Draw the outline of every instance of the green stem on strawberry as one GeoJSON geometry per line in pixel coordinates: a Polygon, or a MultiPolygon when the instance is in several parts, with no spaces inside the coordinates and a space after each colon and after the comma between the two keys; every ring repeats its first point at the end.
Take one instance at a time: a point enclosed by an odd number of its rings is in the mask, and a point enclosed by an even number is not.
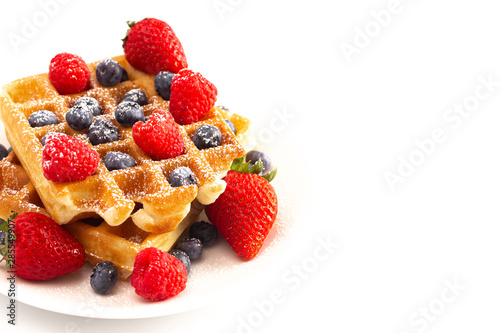
{"type": "Polygon", "coordinates": [[[13,223],[13,220],[17,217],[17,213],[12,212],[12,214],[7,220],[7,221],[3,219],[0,219],[0,231],[4,232],[5,233],[4,240],[3,244],[0,244],[0,255],[2,257],[0,260],[1,263],[4,259],[6,262],[6,267],[9,269],[13,268],[12,261],[6,259],[8,255],[9,251],[9,243],[12,243],[15,238],[14,234],[13,233],[9,233],[9,225],[13,223]]]}
{"type": "MultiPolygon", "coordinates": [[[[252,167],[250,162],[245,162],[245,156],[233,160],[230,169],[242,173],[248,173],[260,175],[263,170],[263,164],[260,160],[256,162],[252,167]]],[[[275,177],[277,173],[277,167],[275,169],[261,176],[269,182],[271,182],[275,177]]]]}

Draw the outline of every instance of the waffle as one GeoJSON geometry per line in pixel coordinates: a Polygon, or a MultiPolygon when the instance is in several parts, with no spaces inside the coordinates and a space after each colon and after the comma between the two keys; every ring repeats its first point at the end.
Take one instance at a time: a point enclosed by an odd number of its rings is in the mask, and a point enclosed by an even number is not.
{"type": "MultiPolygon", "coordinates": [[[[128,71],[129,80],[112,87],[103,87],[95,79],[96,62],[88,65],[91,73],[90,89],[78,94],[60,95],[51,84],[47,74],[36,75],[15,81],[3,87],[3,92],[0,96],[0,116],[5,125],[7,138],[39,195],[44,207],[56,222],[63,224],[87,218],[101,217],[110,227],[117,227],[131,219],[137,228],[148,233],[161,234],[172,231],[191,212],[191,204],[195,199],[204,205],[212,203],[225,189],[224,177],[233,159],[243,155],[245,151],[223,118],[223,109],[214,108],[199,122],[179,127],[185,143],[185,154],[171,159],[154,161],[134,144],[131,128],[121,126],[114,118],[115,107],[128,90],[139,88],[145,92],[148,98],[148,104],[142,107],[146,117],[157,109],[169,111],[169,103],[158,96],[154,88],[154,76],[135,70],[122,55],[113,58],[128,71]],[[43,176],[41,139],[49,132],[63,132],[90,144],[85,131],[75,131],[66,123],[64,115],[77,100],[85,96],[93,97],[99,101],[103,112],[100,118],[108,119],[119,129],[120,141],[92,146],[100,155],[101,161],[95,174],[82,181],[57,183],[48,180],[43,176]],[[196,129],[203,124],[210,124],[219,128],[222,133],[222,146],[201,150],[197,149],[191,139],[196,129]],[[119,151],[127,153],[135,159],[137,167],[109,172],[102,161],[108,151],[119,151]],[[198,179],[198,184],[173,188],[167,181],[169,175],[176,167],[188,166],[198,179]],[[59,120],[58,124],[35,128],[31,128],[27,120],[30,115],[39,110],[48,110],[53,112],[59,120]]],[[[242,126],[249,123],[235,116],[234,122],[242,121],[242,126]]]]}

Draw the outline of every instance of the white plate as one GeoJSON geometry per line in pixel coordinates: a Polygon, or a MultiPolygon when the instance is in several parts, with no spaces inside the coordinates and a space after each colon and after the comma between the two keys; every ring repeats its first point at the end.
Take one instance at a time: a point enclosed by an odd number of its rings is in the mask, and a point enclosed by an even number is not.
{"type": "MultiPolygon", "coordinates": [[[[86,317],[116,319],[156,317],[188,311],[208,305],[235,291],[244,284],[246,280],[262,272],[276,260],[285,255],[294,229],[293,208],[298,207],[289,200],[300,190],[297,186],[285,190],[284,184],[292,184],[281,167],[279,175],[273,182],[279,199],[279,211],[277,219],[259,255],[252,260],[247,262],[240,260],[220,235],[216,243],[206,248],[201,258],[193,262],[186,289],[179,295],[163,302],[149,302],[136,295],[129,282],[119,281],[111,293],[104,296],[94,293],[89,282],[92,266],[87,263],[78,272],[48,281],[29,281],[19,278],[15,279],[16,301],[53,312],[86,317]]],[[[7,296],[9,291],[8,271],[2,262],[0,270],[0,293],[7,296]]],[[[5,137],[1,137],[0,142],[6,144],[5,137]]]]}

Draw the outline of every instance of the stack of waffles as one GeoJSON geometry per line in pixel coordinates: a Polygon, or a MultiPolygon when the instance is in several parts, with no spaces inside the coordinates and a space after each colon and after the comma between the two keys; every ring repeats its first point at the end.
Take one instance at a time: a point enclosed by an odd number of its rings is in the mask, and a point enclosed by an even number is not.
{"type": "Polygon", "coordinates": [[[7,218],[12,210],[17,213],[30,212],[40,212],[51,217],[76,237],[84,247],[89,261],[94,265],[103,260],[113,261],[119,269],[120,278],[125,279],[131,274],[136,253],[144,248],[153,246],[168,251],[184,231],[197,217],[206,205],[215,201],[225,188],[224,177],[234,159],[244,155],[243,145],[249,133],[249,120],[218,107],[212,108],[200,121],[179,127],[185,144],[185,153],[177,157],[158,161],[152,159],[134,143],[131,128],[122,126],[114,119],[115,109],[124,95],[132,89],[141,89],[148,96],[148,104],[142,107],[146,117],[156,110],[169,110],[169,102],[162,99],[156,92],[154,86],[154,76],[134,69],[122,55],[114,58],[128,73],[129,79],[112,87],[101,86],[95,76],[96,63],[87,64],[91,72],[90,88],[79,94],[60,95],[51,84],[47,74],[36,75],[15,81],[5,86],[0,97],[0,115],[5,127],[7,137],[14,151],[0,163],[0,217],[7,218]],[[81,140],[94,148],[102,158],[95,174],[82,181],[56,183],[46,179],[42,167],[42,138],[49,132],[64,133],[81,140]],[[110,121],[118,128],[120,140],[93,146],[87,138],[86,130],[76,131],[66,123],[65,114],[80,97],[94,97],[103,109],[99,117],[110,121]],[[222,132],[222,144],[216,147],[200,150],[192,142],[193,133],[204,124],[216,126],[222,132]],[[135,167],[109,172],[102,161],[109,151],[123,152],[132,156],[137,163],[135,167]],[[182,166],[189,167],[199,181],[196,185],[173,187],[167,182],[171,171],[182,166]],[[38,110],[49,110],[57,116],[58,124],[32,128],[27,119],[38,110]],[[225,121],[229,120],[235,125],[236,135],[225,121]]]}

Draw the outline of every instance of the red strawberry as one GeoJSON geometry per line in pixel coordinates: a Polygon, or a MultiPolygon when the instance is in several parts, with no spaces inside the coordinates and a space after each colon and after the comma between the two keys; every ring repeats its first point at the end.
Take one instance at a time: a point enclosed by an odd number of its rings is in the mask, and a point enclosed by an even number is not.
{"type": "Polygon", "coordinates": [[[66,134],[59,133],[48,136],[42,154],[42,166],[46,179],[56,182],[75,181],[83,180],[95,173],[100,160],[98,153],[92,148],[83,142],[66,134]]]}
{"type": "Polygon", "coordinates": [[[50,63],[48,76],[50,81],[52,84],[60,94],[71,94],[78,93],[88,88],[90,77],[90,71],[87,65],[82,58],[77,55],[66,53],[60,53],[53,58],[50,63]]]}
{"type": "Polygon", "coordinates": [[[175,296],[185,289],[187,280],[187,271],[184,265],[181,261],[164,251],[154,248],[146,248],[138,253],[135,258],[134,267],[130,280],[131,284],[135,289],[135,291],[139,296],[152,301],[161,301],[169,298],[175,296]]]}
{"type": "Polygon", "coordinates": [[[161,71],[167,71],[176,73],[183,68],[187,68],[187,63],[183,48],[179,40],[172,29],[167,23],[157,19],[151,18],[147,18],[137,22],[127,22],[130,27],[124,40],[123,46],[126,59],[135,68],[150,74],[156,75],[161,71]]]}
{"type": "Polygon", "coordinates": [[[139,122],[135,123],[132,129],[134,141],[140,148],[154,159],[157,160],[172,158],[184,154],[184,142],[178,126],[170,114],[162,110],[155,110],[148,118],[147,123],[139,122]]]}
{"type": "Polygon", "coordinates": [[[174,76],[171,87],[170,106],[170,111],[177,122],[182,125],[188,124],[199,121],[214,105],[217,97],[217,88],[199,73],[194,72],[188,69],[184,69],[174,76]]]}
{"type": "Polygon", "coordinates": [[[10,249],[7,258],[7,262],[9,266],[19,277],[30,280],[48,280],[54,278],[76,271],[84,265],[85,261],[85,253],[81,244],[70,234],[53,220],[43,214],[27,212],[16,217],[12,220],[6,221],[1,220],[0,226],[10,223],[14,223],[14,228],[8,230],[13,230],[14,237],[8,236],[6,246],[10,249]],[[10,256],[14,252],[14,261],[10,256]],[[8,244],[12,241],[10,247],[8,244]]]}
{"type": "MultiPolygon", "coordinates": [[[[278,206],[277,196],[272,186],[267,179],[258,175],[262,170],[262,162],[258,162],[256,167],[248,170],[248,164],[241,166],[243,158],[236,160],[224,179],[227,184],[226,189],[213,204],[207,206],[205,210],[208,217],[236,253],[245,260],[251,259],[257,255],[277,216],[278,206]]],[[[272,171],[272,178],[277,171],[272,171]]]]}

